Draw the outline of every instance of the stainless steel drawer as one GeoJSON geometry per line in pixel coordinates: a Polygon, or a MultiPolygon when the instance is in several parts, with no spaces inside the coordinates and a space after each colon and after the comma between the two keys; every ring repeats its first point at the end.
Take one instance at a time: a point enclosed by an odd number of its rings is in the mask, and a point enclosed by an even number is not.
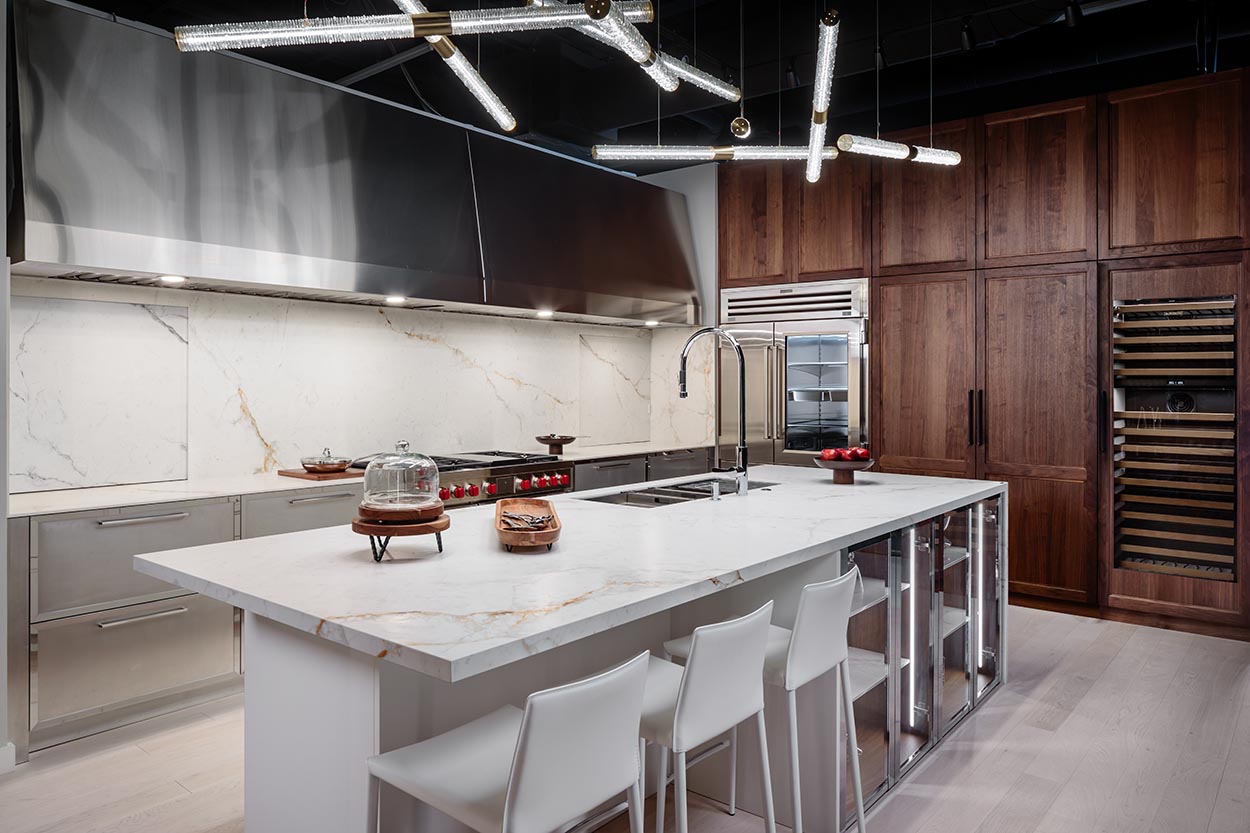
{"type": "Polygon", "coordinates": [[[707,448],[663,452],[648,456],[647,461],[648,480],[660,480],[675,477],[707,473],[711,469],[710,453],[707,448]]]}
{"type": "Polygon", "coordinates": [[[30,700],[31,746],[32,750],[121,724],[177,705],[187,705],[196,690],[239,686],[235,608],[199,594],[30,625],[30,700]]]}
{"type": "Polygon", "coordinates": [[[36,518],[31,520],[31,621],[42,621],[185,593],[182,589],[134,571],[132,560],[134,555],[232,540],[235,536],[235,497],[131,507],[36,518]]]}
{"type": "Polygon", "coordinates": [[[242,496],[242,538],[250,538],[348,524],[355,517],[358,506],[363,496],[363,483],[356,481],[348,481],[318,489],[309,489],[287,492],[242,496]]]}
{"type": "Polygon", "coordinates": [[[646,458],[636,457],[576,464],[574,472],[574,486],[576,491],[582,491],[643,482],[647,479],[646,458]]]}

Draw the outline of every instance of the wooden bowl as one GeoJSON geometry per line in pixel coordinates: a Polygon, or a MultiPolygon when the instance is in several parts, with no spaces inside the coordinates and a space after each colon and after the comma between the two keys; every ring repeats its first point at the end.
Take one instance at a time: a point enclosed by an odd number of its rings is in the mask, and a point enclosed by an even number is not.
{"type": "Polygon", "coordinates": [[[519,498],[507,498],[496,502],[495,527],[501,544],[510,552],[516,547],[531,548],[546,546],[549,551],[560,536],[562,526],[554,505],[549,501],[539,499],[519,498]],[[510,512],[534,515],[551,515],[552,519],[546,529],[532,531],[514,530],[503,524],[503,512],[510,512]]]}
{"type": "Polygon", "coordinates": [[[816,455],[813,459],[816,465],[833,472],[833,482],[842,485],[853,484],[855,472],[869,469],[876,461],[872,459],[852,461],[826,460],[816,455]]]}
{"type": "Polygon", "coordinates": [[[575,436],[548,434],[550,435],[538,436],[535,438],[537,442],[547,445],[549,453],[559,455],[563,453],[563,446],[574,442],[576,438],[575,436]]]}

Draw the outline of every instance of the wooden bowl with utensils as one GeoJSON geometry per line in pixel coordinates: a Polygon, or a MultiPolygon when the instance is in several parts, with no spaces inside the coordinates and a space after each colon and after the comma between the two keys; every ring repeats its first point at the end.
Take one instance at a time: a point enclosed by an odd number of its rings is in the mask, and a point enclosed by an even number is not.
{"type": "Polygon", "coordinates": [[[496,502],[495,525],[500,542],[509,553],[516,547],[525,548],[546,547],[549,551],[560,536],[562,525],[552,502],[540,499],[520,498],[507,498],[496,502]]]}

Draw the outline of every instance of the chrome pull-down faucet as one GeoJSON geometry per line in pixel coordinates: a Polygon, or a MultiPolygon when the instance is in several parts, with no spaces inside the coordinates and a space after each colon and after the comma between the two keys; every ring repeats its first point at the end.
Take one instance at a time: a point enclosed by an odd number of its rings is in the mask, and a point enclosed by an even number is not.
{"type": "Polygon", "coordinates": [[[746,441],[746,404],[745,361],[742,349],[736,338],[730,333],[718,327],[707,327],[694,332],[686,342],[681,353],[678,385],[680,398],[687,398],[687,364],[688,356],[693,344],[704,335],[713,334],[728,342],[735,352],[738,365],[738,440],[734,471],[738,495],[744,496],[748,494],[748,453],[746,441]]]}

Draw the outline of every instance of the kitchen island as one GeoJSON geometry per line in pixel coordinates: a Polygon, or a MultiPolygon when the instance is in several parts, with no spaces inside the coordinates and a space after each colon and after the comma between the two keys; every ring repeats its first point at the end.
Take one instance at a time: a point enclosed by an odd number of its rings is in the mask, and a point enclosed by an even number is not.
{"type": "MultiPolygon", "coordinates": [[[[522,704],[528,692],[588,674],[696,627],[775,598],[777,624],[791,624],[802,585],[839,574],[853,560],[866,576],[859,609],[880,609],[880,620],[850,641],[879,639],[881,651],[858,651],[866,713],[856,723],[887,713],[880,732],[885,773],[880,789],[867,771],[864,792],[878,795],[938,739],[939,727],[926,728],[921,745],[905,749],[898,742],[899,702],[910,703],[901,723],[908,729],[955,675],[971,679],[968,709],[1006,673],[1002,647],[1006,486],[1001,483],[861,473],[854,486],[837,486],[818,468],[753,467],[752,492],[649,509],[593,501],[597,493],[565,494],[557,503],[565,531],[552,551],[506,553],[495,538],[492,506],[455,511],[441,556],[432,539],[412,538],[392,541],[393,559],[374,564],[367,539],[340,527],[143,555],[135,559],[136,570],[243,608],[245,617],[246,830],[356,831],[365,829],[367,756],[440,733],[507,703],[522,704]],[[978,657],[965,672],[936,674],[951,607],[940,600],[941,561],[947,548],[964,563],[985,562],[981,571],[964,581],[964,645],[978,657]],[[977,535],[975,544],[961,547],[940,531],[928,545],[923,531],[953,529],[977,535]],[[917,669],[924,669],[932,684],[918,689],[917,669]],[[986,515],[995,520],[995,535],[985,534],[986,515]]],[[[802,750],[805,781],[833,783],[832,688],[817,681],[800,707],[810,748],[802,750]]],[[[460,831],[463,827],[389,790],[383,794],[383,830],[460,831]]],[[[724,783],[724,754],[691,772],[691,787],[714,796],[724,783]]],[[[832,827],[832,791],[809,788],[811,829],[832,827]]],[[[748,755],[740,757],[739,804],[750,811],[758,806],[748,755]]],[[[770,747],[786,749],[782,711],[769,720],[770,747]]],[[[775,788],[783,795],[789,767],[774,765],[775,788]]],[[[861,732],[862,756],[876,754],[861,732]]],[[[778,821],[786,823],[785,802],[778,802],[778,821]]]]}

